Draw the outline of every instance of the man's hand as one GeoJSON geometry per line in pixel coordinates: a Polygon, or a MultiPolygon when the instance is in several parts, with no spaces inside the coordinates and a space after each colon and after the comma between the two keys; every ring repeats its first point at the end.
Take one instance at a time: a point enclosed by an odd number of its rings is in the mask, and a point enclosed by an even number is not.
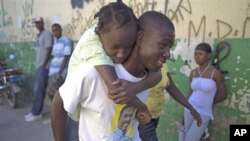
{"type": "Polygon", "coordinates": [[[194,118],[194,120],[195,118],[197,122],[197,126],[201,126],[202,122],[201,116],[200,115],[195,109],[191,109],[190,111],[192,115],[194,118]]]}
{"type": "Polygon", "coordinates": [[[112,83],[112,85],[116,85],[118,88],[114,90],[108,90],[108,97],[112,100],[117,104],[125,104],[132,100],[136,94],[134,88],[134,84],[128,81],[122,79],[118,79],[112,83]]]}
{"type": "Polygon", "coordinates": [[[143,125],[149,123],[151,121],[152,117],[150,113],[146,104],[142,104],[138,109],[137,107],[136,118],[139,122],[139,123],[143,125]]]}
{"type": "Polygon", "coordinates": [[[143,125],[149,123],[151,121],[152,117],[150,113],[148,112],[150,111],[145,111],[137,110],[136,114],[136,118],[139,122],[139,123],[143,125]]]}
{"type": "Polygon", "coordinates": [[[56,80],[58,81],[62,79],[62,75],[59,73],[57,73],[56,76],[56,80]]]}

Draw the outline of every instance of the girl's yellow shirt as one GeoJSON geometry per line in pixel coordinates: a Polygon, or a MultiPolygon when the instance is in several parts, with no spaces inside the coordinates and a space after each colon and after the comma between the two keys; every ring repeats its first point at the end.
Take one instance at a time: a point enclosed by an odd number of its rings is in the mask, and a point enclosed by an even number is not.
{"type": "Polygon", "coordinates": [[[164,64],[161,70],[162,78],[160,82],[154,87],[150,89],[148,98],[147,103],[148,108],[152,116],[152,118],[158,118],[160,116],[161,112],[163,109],[165,101],[164,95],[166,92],[166,88],[169,83],[169,80],[167,76],[168,69],[166,64],[164,64]]]}

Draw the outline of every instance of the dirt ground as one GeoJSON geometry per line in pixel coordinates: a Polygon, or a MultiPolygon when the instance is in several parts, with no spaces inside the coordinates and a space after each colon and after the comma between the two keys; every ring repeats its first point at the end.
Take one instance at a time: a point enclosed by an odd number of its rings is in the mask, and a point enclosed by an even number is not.
{"type": "Polygon", "coordinates": [[[43,112],[43,118],[39,120],[32,122],[25,122],[24,117],[24,115],[30,111],[31,110],[32,100],[19,96],[19,104],[18,108],[14,109],[9,106],[8,104],[0,105],[0,141],[53,141],[52,132],[50,122],[50,105],[45,103],[44,109],[43,112]]]}

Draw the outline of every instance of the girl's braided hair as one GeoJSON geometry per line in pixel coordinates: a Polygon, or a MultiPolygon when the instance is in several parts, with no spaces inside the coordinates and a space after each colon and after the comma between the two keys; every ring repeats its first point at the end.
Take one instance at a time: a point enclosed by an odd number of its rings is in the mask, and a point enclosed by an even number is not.
{"type": "Polygon", "coordinates": [[[134,23],[138,28],[138,24],[137,19],[132,9],[123,3],[122,0],[117,0],[117,2],[113,2],[103,7],[95,14],[94,18],[97,18],[98,16],[98,22],[97,26],[95,30],[96,33],[99,33],[100,30],[102,30],[105,32],[109,31],[109,27],[108,25],[112,23],[113,24],[115,24],[117,28],[119,28],[130,23],[134,23]]]}

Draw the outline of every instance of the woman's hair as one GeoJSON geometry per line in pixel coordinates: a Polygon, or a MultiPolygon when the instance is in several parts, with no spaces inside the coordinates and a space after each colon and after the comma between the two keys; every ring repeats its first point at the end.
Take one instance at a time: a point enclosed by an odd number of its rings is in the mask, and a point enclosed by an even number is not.
{"type": "Polygon", "coordinates": [[[95,31],[97,34],[100,30],[104,30],[102,31],[106,32],[110,30],[109,27],[113,27],[113,25],[109,26],[108,25],[112,23],[112,24],[116,25],[117,28],[119,28],[130,23],[134,23],[138,28],[138,24],[137,19],[134,13],[133,14],[133,10],[126,5],[120,0],[117,0],[117,2],[113,2],[103,7],[95,14],[94,18],[97,18],[98,16],[98,22],[97,27],[95,31]]]}
{"type": "Polygon", "coordinates": [[[211,53],[212,52],[211,47],[208,43],[201,43],[197,45],[195,49],[196,50],[202,50],[206,52],[207,53],[211,53]]]}

